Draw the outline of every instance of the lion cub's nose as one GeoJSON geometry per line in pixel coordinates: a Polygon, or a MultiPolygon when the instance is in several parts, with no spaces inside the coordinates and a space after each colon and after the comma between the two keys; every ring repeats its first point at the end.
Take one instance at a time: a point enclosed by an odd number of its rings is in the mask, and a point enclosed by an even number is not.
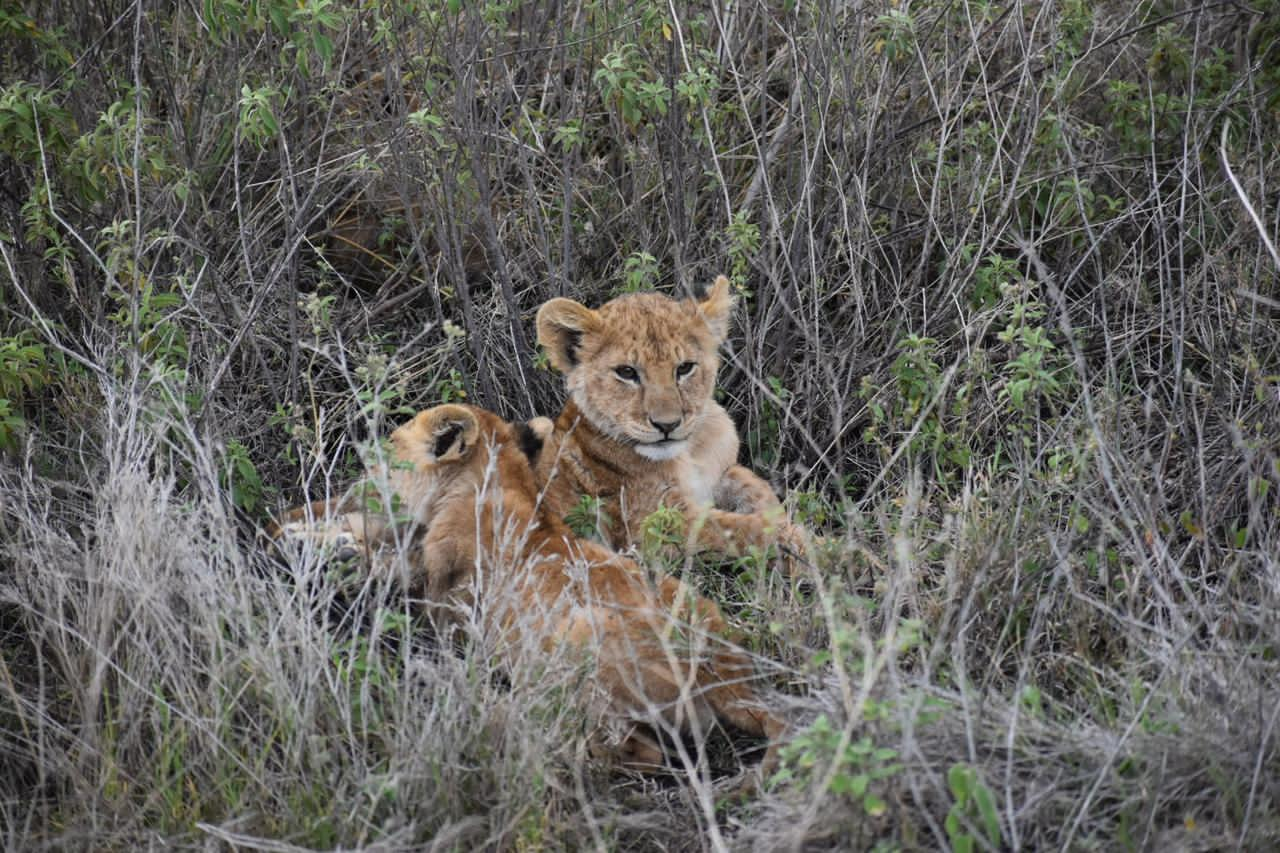
{"type": "Polygon", "coordinates": [[[664,438],[669,437],[672,432],[680,425],[681,421],[680,419],[672,421],[657,421],[650,417],[650,423],[663,434],[664,438]]]}

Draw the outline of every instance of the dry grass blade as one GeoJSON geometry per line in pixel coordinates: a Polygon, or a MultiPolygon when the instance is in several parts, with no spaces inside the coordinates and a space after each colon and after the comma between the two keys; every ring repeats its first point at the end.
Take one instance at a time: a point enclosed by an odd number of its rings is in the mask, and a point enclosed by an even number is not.
{"type": "Polygon", "coordinates": [[[6,848],[509,849],[1272,849],[1280,845],[1280,514],[1280,255],[1275,244],[1280,33],[1277,0],[1175,6],[1096,1],[767,3],[296,2],[140,4],[53,0],[0,7],[0,671],[0,844],[6,848]],[[670,742],[673,772],[656,780],[612,773],[590,757],[573,668],[506,673],[480,624],[447,645],[397,584],[365,576],[315,547],[268,554],[259,531],[277,508],[343,493],[405,413],[443,402],[474,402],[512,420],[558,412],[564,392],[532,347],[534,312],[555,295],[595,305],[623,291],[695,292],[723,272],[739,295],[719,396],[740,427],[745,459],[823,539],[806,579],[784,579],[751,558],[732,565],[662,565],[723,606],[791,729],[779,772],[749,801],[732,798],[742,746],[718,731],[670,742]]]}

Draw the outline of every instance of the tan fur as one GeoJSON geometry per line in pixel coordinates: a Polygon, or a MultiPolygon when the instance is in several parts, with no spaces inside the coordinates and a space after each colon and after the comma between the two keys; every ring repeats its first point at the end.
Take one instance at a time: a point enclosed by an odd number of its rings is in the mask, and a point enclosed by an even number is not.
{"type": "MultiPolygon", "coordinates": [[[[408,562],[412,585],[443,615],[476,607],[506,666],[517,672],[528,665],[530,655],[541,656],[564,646],[585,653],[593,663],[599,698],[589,701],[614,720],[641,724],[655,712],[668,724],[685,730],[704,727],[715,717],[771,741],[764,767],[772,766],[783,724],[762,707],[749,684],[753,674],[750,659],[730,645],[727,626],[717,606],[666,574],[657,575],[595,543],[579,539],[542,502],[529,459],[518,447],[514,427],[483,409],[444,404],[419,414],[391,435],[391,463],[377,473],[401,499],[408,522],[417,530],[408,562]]],[[[598,738],[595,749],[644,770],[662,763],[661,749],[642,729],[632,724],[621,739],[598,738]]],[[[350,513],[321,526],[356,540],[358,546],[373,546],[361,535],[383,535],[395,528],[395,524],[371,525],[350,513]]]]}
{"type": "Polygon", "coordinates": [[[369,543],[384,541],[389,528],[384,518],[366,511],[356,493],[352,491],[327,499],[318,500],[283,512],[278,519],[270,521],[264,528],[265,540],[278,546],[285,542],[311,542],[314,546],[330,551],[338,560],[346,560],[368,552],[369,543]]]}
{"type": "Polygon", "coordinates": [[[621,296],[594,310],[567,299],[554,299],[542,306],[537,315],[538,338],[554,366],[564,373],[570,397],[536,461],[535,470],[552,511],[563,516],[586,494],[601,500],[604,513],[613,522],[604,533],[615,549],[634,545],[640,538],[643,520],[663,505],[683,511],[690,550],[736,557],[777,544],[793,555],[803,553],[805,533],[786,518],[770,486],[736,461],[740,442],[732,420],[712,398],[719,363],[718,350],[727,335],[732,302],[728,280],[721,275],[703,300],[676,301],[656,293],[621,296]]]}

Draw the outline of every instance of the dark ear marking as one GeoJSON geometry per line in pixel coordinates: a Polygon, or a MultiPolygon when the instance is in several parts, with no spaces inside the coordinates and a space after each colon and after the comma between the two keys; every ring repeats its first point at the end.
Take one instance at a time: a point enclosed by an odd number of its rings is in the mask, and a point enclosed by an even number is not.
{"type": "MultiPolygon", "coordinates": [[[[449,451],[455,442],[459,440],[463,432],[463,424],[456,422],[451,422],[433,437],[433,456],[439,458],[449,451]]],[[[460,440],[458,448],[458,454],[464,453],[466,448],[465,440],[460,440]]]]}
{"type": "Polygon", "coordinates": [[[518,446],[531,463],[535,462],[543,447],[544,441],[526,422],[516,423],[516,431],[518,446]]]}
{"type": "Polygon", "coordinates": [[[564,335],[565,340],[565,344],[564,348],[566,357],[571,367],[575,367],[579,364],[578,352],[582,345],[582,332],[578,331],[566,331],[564,335]]]}
{"type": "Polygon", "coordinates": [[[577,351],[581,346],[583,334],[601,329],[604,323],[597,313],[570,299],[561,297],[550,300],[539,308],[536,319],[537,339],[546,349],[549,360],[553,367],[562,372],[573,369],[578,362],[577,351]]]}

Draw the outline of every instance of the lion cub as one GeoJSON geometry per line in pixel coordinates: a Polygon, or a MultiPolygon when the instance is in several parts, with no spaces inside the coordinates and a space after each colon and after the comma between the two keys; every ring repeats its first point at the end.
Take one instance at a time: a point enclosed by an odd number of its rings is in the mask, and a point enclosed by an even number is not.
{"type": "Polygon", "coordinates": [[[536,459],[535,470],[553,514],[562,517],[585,495],[600,499],[609,524],[604,532],[611,546],[620,549],[638,543],[643,520],[663,505],[683,512],[689,550],[735,557],[776,544],[795,554],[804,554],[804,532],[786,518],[769,484],[736,461],[740,444],[734,425],[722,407],[712,399],[719,362],[718,349],[727,336],[732,300],[728,278],[718,277],[703,300],[675,300],[653,293],[622,296],[594,310],[566,298],[550,299],[537,313],[537,335],[554,367],[564,373],[569,399],[556,421],[536,459]]]}
{"type": "MultiPolygon", "coordinates": [[[[622,738],[596,738],[595,750],[642,770],[662,765],[662,749],[646,729],[655,714],[666,725],[699,732],[715,718],[770,742],[763,768],[772,766],[783,724],[760,704],[749,683],[753,676],[751,660],[729,643],[725,621],[717,606],[666,574],[651,575],[635,562],[575,536],[558,516],[544,507],[524,445],[531,439],[524,426],[516,427],[485,410],[448,403],[422,412],[391,434],[390,464],[377,473],[400,498],[399,520],[370,524],[366,513],[349,512],[324,528],[327,539],[370,548],[399,524],[413,526],[408,562],[410,586],[422,591],[435,613],[454,614],[475,608],[504,665],[513,670],[561,646],[580,651],[592,661],[598,696],[587,700],[608,719],[625,724],[622,738]]],[[[298,520],[279,529],[286,537],[301,532],[298,520]]]]}

